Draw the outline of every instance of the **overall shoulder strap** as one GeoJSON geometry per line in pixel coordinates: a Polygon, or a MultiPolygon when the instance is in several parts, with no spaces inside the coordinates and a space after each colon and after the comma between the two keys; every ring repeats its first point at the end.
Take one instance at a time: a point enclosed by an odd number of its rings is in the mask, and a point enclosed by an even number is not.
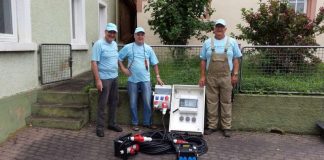
{"type": "Polygon", "coordinates": [[[224,51],[226,54],[228,49],[230,44],[229,40],[230,42],[230,37],[227,37],[227,40],[225,46],[224,51]]]}
{"type": "Polygon", "coordinates": [[[215,50],[214,41],[214,37],[212,35],[211,40],[211,49],[213,53],[215,50]]]}

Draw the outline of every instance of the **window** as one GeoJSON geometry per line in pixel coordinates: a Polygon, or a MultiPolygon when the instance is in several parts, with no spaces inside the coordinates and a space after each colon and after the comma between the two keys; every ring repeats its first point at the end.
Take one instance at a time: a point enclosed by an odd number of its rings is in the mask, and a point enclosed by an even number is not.
{"type": "Polygon", "coordinates": [[[0,41],[3,42],[17,42],[17,35],[16,30],[17,32],[16,21],[16,7],[15,0],[0,0],[0,41]]]}
{"type": "Polygon", "coordinates": [[[317,0],[290,0],[288,1],[292,8],[297,12],[301,13],[305,13],[310,19],[314,19],[315,18],[316,8],[317,0]]]}
{"type": "Polygon", "coordinates": [[[289,0],[289,2],[292,7],[292,9],[293,7],[295,11],[301,13],[306,13],[307,9],[307,0],[289,0]]]}
{"type": "Polygon", "coordinates": [[[30,0],[0,0],[0,51],[33,51],[37,49],[37,44],[32,43],[31,34],[31,28],[30,5],[30,0]]]}
{"type": "Polygon", "coordinates": [[[101,0],[99,2],[99,38],[100,38],[104,37],[105,33],[105,30],[107,22],[107,4],[101,0]]]}
{"type": "Polygon", "coordinates": [[[71,0],[71,37],[72,49],[83,49],[87,49],[86,42],[85,22],[85,9],[84,0],[71,0]]]}

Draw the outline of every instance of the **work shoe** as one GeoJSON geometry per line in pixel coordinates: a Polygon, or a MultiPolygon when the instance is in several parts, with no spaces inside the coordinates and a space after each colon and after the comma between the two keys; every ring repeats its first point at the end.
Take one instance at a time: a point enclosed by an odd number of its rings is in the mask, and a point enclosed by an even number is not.
{"type": "Polygon", "coordinates": [[[217,129],[212,129],[208,128],[204,130],[204,135],[208,135],[212,134],[212,133],[217,131],[217,129]]]}
{"type": "Polygon", "coordinates": [[[111,130],[118,132],[122,132],[124,130],[122,128],[117,125],[113,125],[115,126],[108,126],[108,129],[111,130]]]}
{"type": "Polygon", "coordinates": [[[224,129],[223,131],[223,135],[226,137],[230,137],[231,135],[230,131],[231,132],[229,129],[224,129]]]}
{"type": "Polygon", "coordinates": [[[96,135],[99,137],[104,137],[104,131],[101,129],[97,129],[96,131],[96,135]]]}
{"type": "Polygon", "coordinates": [[[151,129],[157,129],[157,126],[153,125],[143,125],[143,127],[151,129]]]}
{"type": "Polygon", "coordinates": [[[139,125],[133,125],[132,128],[133,131],[139,131],[140,130],[138,126],[139,125]]]}

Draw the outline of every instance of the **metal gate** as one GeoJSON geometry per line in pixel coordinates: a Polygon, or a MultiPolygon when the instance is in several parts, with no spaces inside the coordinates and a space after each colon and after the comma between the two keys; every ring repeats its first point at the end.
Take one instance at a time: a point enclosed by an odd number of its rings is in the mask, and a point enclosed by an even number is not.
{"type": "Polygon", "coordinates": [[[66,80],[71,79],[72,75],[72,60],[71,45],[69,44],[41,44],[40,47],[40,67],[41,75],[40,80],[41,78],[41,84],[45,84],[66,80]]]}

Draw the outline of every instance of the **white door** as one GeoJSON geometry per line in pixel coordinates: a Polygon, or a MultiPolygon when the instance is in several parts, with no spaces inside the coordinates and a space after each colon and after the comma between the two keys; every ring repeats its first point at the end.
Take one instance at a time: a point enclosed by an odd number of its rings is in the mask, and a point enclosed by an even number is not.
{"type": "Polygon", "coordinates": [[[104,34],[105,29],[107,22],[107,4],[106,6],[105,2],[101,1],[99,1],[99,35],[98,33],[99,37],[100,38],[104,36],[104,34]]]}

